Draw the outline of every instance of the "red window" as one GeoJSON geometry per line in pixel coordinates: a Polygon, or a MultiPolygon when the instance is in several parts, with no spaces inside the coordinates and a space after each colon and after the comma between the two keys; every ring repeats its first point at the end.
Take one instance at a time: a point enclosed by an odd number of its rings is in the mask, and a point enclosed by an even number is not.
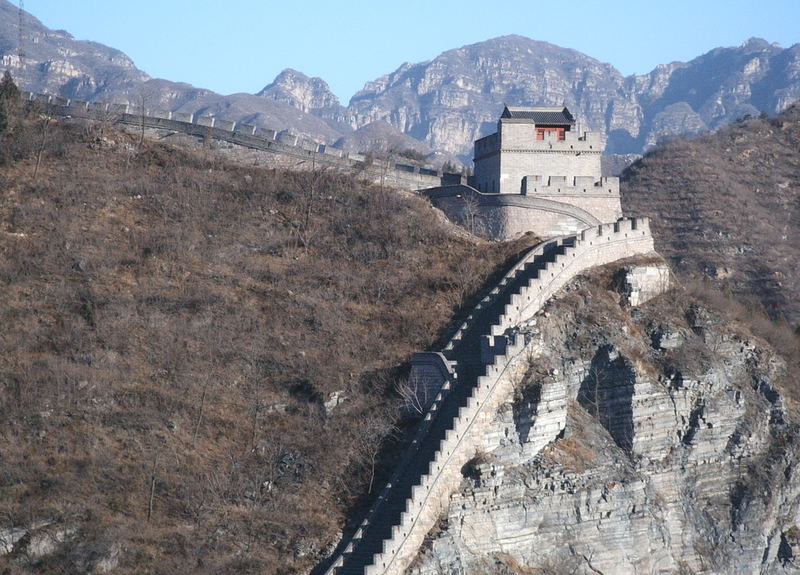
{"type": "Polygon", "coordinates": [[[542,127],[536,126],[536,140],[545,140],[545,134],[556,134],[555,138],[559,140],[565,140],[565,128],[563,127],[544,126],[542,127]]]}

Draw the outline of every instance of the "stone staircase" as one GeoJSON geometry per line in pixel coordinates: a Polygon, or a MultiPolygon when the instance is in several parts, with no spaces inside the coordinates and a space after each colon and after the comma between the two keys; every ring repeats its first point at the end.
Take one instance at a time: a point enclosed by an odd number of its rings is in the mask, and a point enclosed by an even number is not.
{"type": "Polygon", "coordinates": [[[446,363],[452,367],[451,377],[444,379],[412,442],[393,475],[355,533],[327,570],[326,575],[401,573],[417,552],[419,546],[462,479],[461,468],[474,454],[474,447],[504,399],[513,389],[515,378],[523,369],[524,338],[515,334],[512,328],[537,312],[547,300],[577,274],[591,267],[639,254],[652,253],[653,243],[647,218],[620,221],[587,229],[577,235],[551,239],[532,248],[478,305],[442,351],[446,363]]]}
{"type": "MultiPolygon", "coordinates": [[[[455,419],[471,397],[480,377],[486,374],[486,366],[494,363],[494,353],[487,354],[486,346],[481,345],[483,338],[489,337],[491,326],[496,324],[510,302],[513,294],[517,294],[549,264],[568,247],[574,244],[575,235],[541,244],[530,251],[534,254],[531,261],[515,268],[475,310],[444,350],[445,357],[455,363],[456,383],[425,421],[422,429],[423,437],[417,437],[395,473],[393,479],[381,495],[378,502],[342,557],[341,564],[332,571],[335,575],[364,574],[366,567],[373,565],[374,556],[383,551],[383,542],[392,536],[392,527],[398,524],[402,513],[406,511],[413,487],[419,485],[423,476],[431,472],[430,466],[439,450],[447,432],[453,430],[455,419]]],[[[495,348],[504,352],[507,346],[503,344],[495,348]]]]}

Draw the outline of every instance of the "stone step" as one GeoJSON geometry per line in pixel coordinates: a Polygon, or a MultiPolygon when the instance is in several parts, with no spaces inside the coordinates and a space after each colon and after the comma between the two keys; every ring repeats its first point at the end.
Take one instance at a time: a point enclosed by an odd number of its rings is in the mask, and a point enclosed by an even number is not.
{"type": "MultiPolygon", "coordinates": [[[[422,478],[430,472],[430,468],[448,432],[453,429],[455,419],[477,386],[478,379],[486,373],[486,364],[481,359],[481,336],[489,334],[493,325],[497,325],[511,301],[513,295],[522,293],[548,264],[554,262],[557,256],[565,252],[567,246],[553,244],[505,280],[503,288],[491,301],[485,302],[476,310],[458,338],[453,340],[443,352],[448,360],[455,362],[454,369],[457,374],[457,382],[435,412],[426,436],[418,443],[416,450],[398,473],[395,481],[381,504],[374,509],[368,525],[364,526],[362,537],[353,542],[353,550],[343,557],[343,565],[336,569],[337,574],[363,573],[366,566],[371,565],[375,554],[383,552],[383,542],[391,537],[393,527],[399,524],[402,515],[406,510],[414,487],[421,484],[422,478]]],[[[494,363],[494,354],[489,354],[488,363],[494,363]]]]}

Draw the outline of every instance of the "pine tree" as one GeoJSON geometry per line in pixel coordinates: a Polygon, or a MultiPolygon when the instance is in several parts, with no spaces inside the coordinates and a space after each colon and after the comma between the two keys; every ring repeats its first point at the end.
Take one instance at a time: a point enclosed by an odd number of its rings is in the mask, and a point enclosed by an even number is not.
{"type": "Polygon", "coordinates": [[[14,116],[19,106],[20,100],[20,92],[8,70],[6,70],[0,82],[0,132],[4,132],[9,126],[10,121],[14,116]]]}

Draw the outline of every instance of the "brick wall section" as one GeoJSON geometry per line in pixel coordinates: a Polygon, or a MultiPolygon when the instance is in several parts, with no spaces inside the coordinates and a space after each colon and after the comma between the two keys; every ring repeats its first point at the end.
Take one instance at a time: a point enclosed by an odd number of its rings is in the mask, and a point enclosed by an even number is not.
{"type": "MultiPolygon", "coordinates": [[[[391,536],[383,541],[381,551],[372,556],[371,564],[362,570],[366,575],[402,573],[416,555],[424,538],[442,512],[451,494],[460,484],[462,467],[473,455],[498,408],[507,398],[527,364],[523,338],[515,335],[511,329],[537,312],[551,296],[578,274],[594,266],[653,251],[653,242],[647,218],[639,218],[590,228],[573,237],[557,239],[541,244],[526,254],[479,305],[451,339],[443,352],[457,348],[482,310],[497,304],[501,296],[512,286],[516,286],[498,319],[481,338],[486,340],[481,347],[481,355],[487,352],[484,374],[479,376],[465,403],[458,411],[428,466],[428,470],[412,489],[399,520],[391,529],[391,536]],[[531,273],[528,268],[536,262],[545,262],[531,273]],[[503,354],[492,357],[491,349],[504,350],[503,354]],[[505,345],[497,345],[501,336],[507,339],[505,345]],[[552,256],[542,260],[549,249],[552,256]]],[[[454,384],[448,381],[437,395],[422,424],[415,442],[421,442],[431,421],[455,385],[460,385],[457,379],[454,384]]],[[[344,554],[326,571],[330,575],[355,572],[344,565],[344,554]]],[[[369,527],[371,518],[369,514],[344,552],[352,551],[356,543],[369,527]]],[[[395,477],[381,494],[373,510],[388,498],[392,484],[400,478],[395,477]]]]}
{"type": "Polygon", "coordinates": [[[441,185],[445,182],[460,182],[466,179],[460,174],[448,174],[431,169],[391,162],[376,162],[368,163],[363,155],[347,153],[292,134],[261,129],[251,125],[237,123],[211,116],[197,116],[160,110],[142,110],[131,105],[71,100],[45,94],[21,92],[23,101],[36,103],[47,108],[48,112],[56,116],[67,116],[98,120],[112,120],[117,123],[177,132],[200,138],[208,137],[266,153],[258,156],[260,161],[270,167],[284,167],[296,169],[311,169],[315,167],[326,167],[354,172],[371,182],[394,186],[413,191],[441,185]]]}

